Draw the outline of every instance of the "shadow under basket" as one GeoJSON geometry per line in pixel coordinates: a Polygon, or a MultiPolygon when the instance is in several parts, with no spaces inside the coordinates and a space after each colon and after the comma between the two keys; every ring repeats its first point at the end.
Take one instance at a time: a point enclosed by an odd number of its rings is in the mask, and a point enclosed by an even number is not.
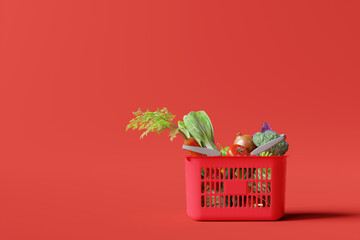
{"type": "Polygon", "coordinates": [[[202,156],[185,156],[186,192],[187,213],[193,220],[275,220],[279,219],[284,215],[285,199],[286,163],[286,156],[252,156],[230,157],[218,156],[214,157],[202,156]]]}

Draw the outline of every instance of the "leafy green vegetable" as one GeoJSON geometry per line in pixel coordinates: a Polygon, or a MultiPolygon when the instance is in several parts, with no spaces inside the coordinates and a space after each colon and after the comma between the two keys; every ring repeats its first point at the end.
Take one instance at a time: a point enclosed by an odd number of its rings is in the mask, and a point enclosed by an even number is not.
{"type": "Polygon", "coordinates": [[[216,144],[220,147],[220,151],[222,155],[222,156],[226,156],[227,154],[227,150],[231,147],[228,146],[224,148],[219,144],[221,143],[216,144]]]}
{"type": "Polygon", "coordinates": [[[166,130],[170,130],[170,140],[172,141],[176,136],[178,134],[185,138],[187,140],[188,138],[184,132],[175,124],[171,121],[176,117],[166,109],[168,108],[164,108],[160,110],[158,109],[154,112],[147,111],[143,112],[139,108],[137,112],[133,112],[135,117],[129,123],[126,128],[126,130],[131,129],[135,130],[136,129],[141,130],[146,129],[139,138],[142,138],[150,132],[155,132],[161,134],[166,130]]]}
{"type": "MultiPolygon", "coordinates": [[[[258,132],[253,136],[253,140],[254,144],[258,147],[267,143],[268,142],[277,138],[281,136],[280,135],[273,131],[268,131],[264,132],[258,132]]],[[[273,147],[267,150],[262,156],[270,156],[272,154],[271,156],[277,155],[283,155],[287,152],[289,145],[284,139],[283,141],[282,141],[273,147]]]]}
{"type": "Polygon", "coordinates": [[[183,121],[178,121],[178,126],[179,128],[187,137],[188,138],[192,137],[190,133],[186,127],[183,121]]]}
{"type": "Polygon", "coordinates": [[[210,119],[207,114],[203,111],[199,111],[197,112],[191,112],[187,115],[184,116],[183,121],[184,119],[184,124],[189,133],[193,136],[196,141],[203,147],[212,148],[210,149],[218,150],[215,144],[214,139],[214,134],[212,125],[210,119]]]}

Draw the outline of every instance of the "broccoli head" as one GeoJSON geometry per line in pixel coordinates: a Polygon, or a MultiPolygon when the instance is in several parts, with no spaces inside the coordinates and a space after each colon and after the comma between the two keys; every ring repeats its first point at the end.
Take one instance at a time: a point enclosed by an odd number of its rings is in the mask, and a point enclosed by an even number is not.
{"type": "MultiPolygon", "coordinates": [[[[268,142],[277,138],[281,136],[280,135],[273,131],[268,131],[264,132],[258,132],[253,136],[253,140],[254,144],[258,147],[267,143],[268,142]]],[[[278,155],[283,155],[287,152],[289,145],[285,140],[284,140],[279,143],[266,151],[265,152],[267,156],[278,155]]]]}

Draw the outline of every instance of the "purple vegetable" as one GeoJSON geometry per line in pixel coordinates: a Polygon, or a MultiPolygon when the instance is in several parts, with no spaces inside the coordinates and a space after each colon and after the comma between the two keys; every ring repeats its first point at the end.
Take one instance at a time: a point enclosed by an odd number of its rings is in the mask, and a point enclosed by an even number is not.
{"type": "MultiPolygon", "coordinates": [[[[267,131],[273,131],[269,124],[266,122],[265,121],[262,125],[261,133],[263,133],[267,131]]],[[[253,136],[257,133],[255,133],[251,136],[253,136]]]]}
{"type": "Polygon", "coordinates": [[[262,125],[261,133],[263,133],[267,131],[272,131],[272,130],[270,126],[267,122],[264,122],[262,125]]]}

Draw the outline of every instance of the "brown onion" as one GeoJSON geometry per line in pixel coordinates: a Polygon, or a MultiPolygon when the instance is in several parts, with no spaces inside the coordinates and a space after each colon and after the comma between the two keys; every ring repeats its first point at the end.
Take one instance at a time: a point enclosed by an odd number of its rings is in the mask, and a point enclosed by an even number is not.
{"type": "Polygon", "coordinates": [[[237,144],[243,146],[247,149],[249,153],[255,149],[256,147],[252,139],[254,138],[250,135],[241,134],[240,132],[236,134],[236,138],[234,142],[234,144],[237,144]]]}

